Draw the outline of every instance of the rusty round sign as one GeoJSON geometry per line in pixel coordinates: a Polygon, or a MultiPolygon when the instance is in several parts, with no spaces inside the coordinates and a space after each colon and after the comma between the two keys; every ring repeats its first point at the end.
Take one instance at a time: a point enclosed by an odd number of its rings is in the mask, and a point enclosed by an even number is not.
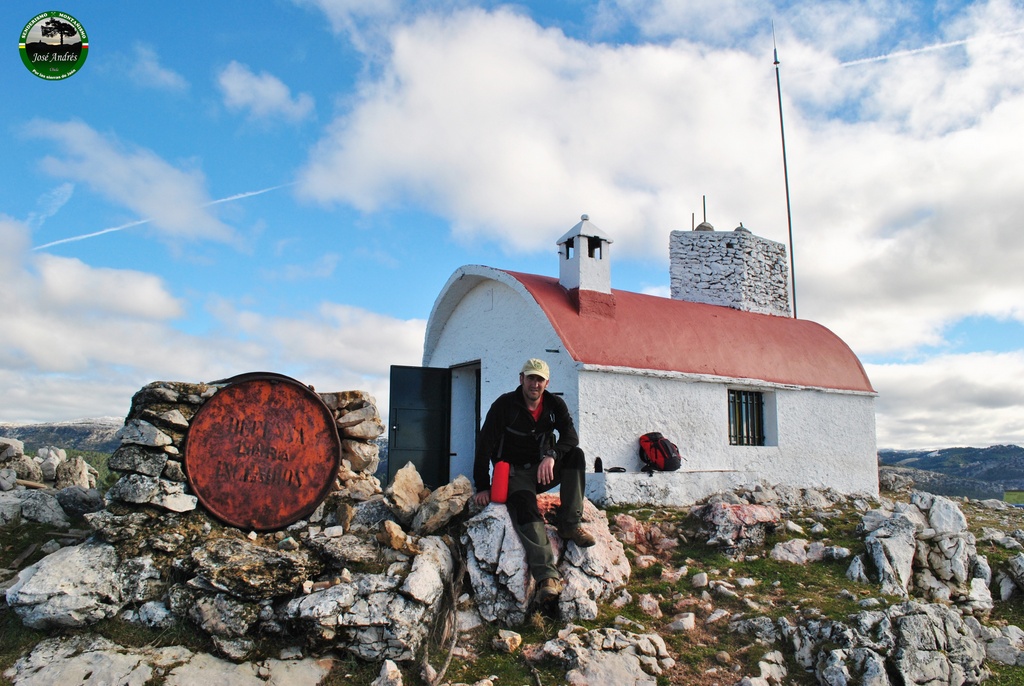
{"type": "Polygon", "coordinates": [[[202,504],[216,517],[229,524],[242,528],[263,531],[282,528],[310,514],[328,494],[334,485],[340,460],[340,440],[333,414],[317,394],[294,379],[272,373],[250,373],[227,379],[226,385],[203,404],[191,422],[186,441],[185,462],[189,485],[202,504]]]}

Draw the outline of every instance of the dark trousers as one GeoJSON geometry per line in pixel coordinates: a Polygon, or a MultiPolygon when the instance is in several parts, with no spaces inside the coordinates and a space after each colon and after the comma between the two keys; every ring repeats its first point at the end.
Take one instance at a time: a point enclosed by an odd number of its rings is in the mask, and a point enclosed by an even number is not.
{"type": "Polygon", "coordinates": [[[559,577],[554,556],[537,503],[537,495],[560,484],[560,503],[557,515],[557,527],[562,528],[573,528],[582,520],[585,483],[585,461],[583,452],[577,446],[555,463],[554,482],[545,485],[537,484],[537,464],[521,467],[513,467],[510,471],[507,505],[514,526],[525,548],[528,567],[535,581],[559,577]]]}

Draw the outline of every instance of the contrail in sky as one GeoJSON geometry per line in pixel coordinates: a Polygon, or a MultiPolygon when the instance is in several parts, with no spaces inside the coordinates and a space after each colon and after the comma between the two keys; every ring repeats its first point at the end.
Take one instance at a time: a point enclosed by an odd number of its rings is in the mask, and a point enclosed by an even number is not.
{"type": "Polygon", "coordinates": [[[878,62],[956,47],[981,40],[1005,37],[1024,33],[1024,27],[1014,30],[1000,33],[975,36],[969,38],[936,44],[919,48],[892,52],[887,54],[842,62],[834,66],[821,69],[810,70],[797,73],[810,73],[838,68],[843,68],[878,62]]]}
{"type": "MultiPolygon", "coordinates": [[[[31,248],[35,251],[66,243],[78,241],[130,228],[151,222],[153,220],[148,218],[90,233],[57,240],[31,248]]],[[[246,198],[258,195],[293,185],[297,182],[292,182],[254,191],[241,193],[205,203],[202,207],[208,207],[214,205],[246,198]]]]}

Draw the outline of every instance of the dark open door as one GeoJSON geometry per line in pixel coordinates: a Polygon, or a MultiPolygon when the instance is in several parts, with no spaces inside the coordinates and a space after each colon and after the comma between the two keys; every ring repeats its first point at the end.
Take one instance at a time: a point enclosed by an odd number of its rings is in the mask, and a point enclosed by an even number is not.
{"type": "Polygon", "coordinates": [[[388,459],[388,483],[392,481],[396,472],[409,462],[413,463],[427,487],[434,489],[449,482],[451,371],[446,368],[392,366],[390,374],[390,417],[388,459]]]}

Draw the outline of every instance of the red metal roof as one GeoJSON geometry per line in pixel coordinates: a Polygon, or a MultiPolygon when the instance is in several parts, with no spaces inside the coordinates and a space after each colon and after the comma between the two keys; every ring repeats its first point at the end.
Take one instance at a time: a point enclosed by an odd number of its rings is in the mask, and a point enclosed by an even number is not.
{"type": "Polygon", "coordinates": [[[701,374],[850,391],[875,392],[857,357],[841,339],[826,328],[811,321],[746,312],[726,307],[690,302],[612,289],[616,305],[610,317],[580,316],[569,293],[553,277],[505,271],[524,286],[545,313],[573,359],[588,364],[701,374]]]}

